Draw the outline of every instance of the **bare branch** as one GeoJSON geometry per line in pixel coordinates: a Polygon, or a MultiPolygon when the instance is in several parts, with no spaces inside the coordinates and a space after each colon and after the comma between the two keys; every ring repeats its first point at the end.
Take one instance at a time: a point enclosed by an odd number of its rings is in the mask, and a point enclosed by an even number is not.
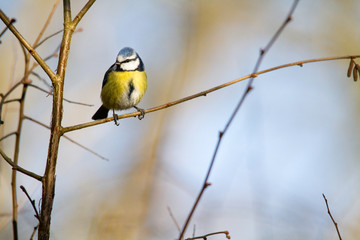
{"type": "Polygon", "coordinates": [[[231,238],[228,231],[222,231],[218,232],[210,233],[205,235],[194,237],[185,239],[187,240],[202,239],[207,240],[207,237],[214,235],[222,234],[226,234],[225,235],[227,239],[231,239],[231,238]]]}
{"type": "Polygon", "coordinates": [[[39,213],[38,211],[35,204],[35,200],[32,200],[30,196],[27,191],[23,185],[21,185],[20,188],[25,194],[29,200],[35,212],[35,215],[34,215],[39,221],[40,219],[39,213]]]}
{"type": "Polygon", "coordinates": [[[38,225],[34,227],[32,234],[30,238],[30,240],[34,240],[33,239],[37,230],[39,226],[39,223],[38,225]]]}
{"type": "MultiPolygon", "coordinates": [[[[77,142],[69,137],[65,135],[63,135],[63,137],[73,143],[87,151],[104,160],[109,161],[109,159],[99,154],[92,150],[77,142]]],[[[29,120],[39,125],[48,129],[50,129],[50,126],[47,126],[47,125],[36,120],[30,117],[26,116],[24,116],[24,120],[25,119],[29,120]]]]}
{"type": "Polygon", "coordinates": [[[295,0],[292,6],[288,15],[283,23],[280,27],[276,32],[264,49],[260,51],[260,54],[252,74],[251,75],[247,87],[244,92],[229,119],[223,131],[220,131],[218,141],[216,145],[214,153],[202,187],[185,222],[178,240],[182,240],[188,225],[194,213],[203,194],[206,189],[210,184],[208,181],[210,174],[218,152],[219,147],[222,141],[224,135],[227,131],[243,103],[245,99],[248,94],[252,89],[252,84],[256,76],[258,76],[257,72],[264,56],[269,50],[291,19],[293,13],[298,3],[298,0],[295,0]]]}
{"type": "Polygon", "coordinates": [[[336,229],[339,239],[342,240],[339,229],[338,230],[338,225],[334,219],[330,211],[329,207],[328,202],[324,194],[322,194],[323,197],[326,204],[327,210],[328,213],[336,229]]]}
{"type": "MultiPolygon", "coordinates": [[[[63,100],[69,103],[74,104],[90,107],[95,106],[92,104],[82,103],[80,102],[69,100],[65,98],[63,98],[63,100]]],[[[49,95],[53,96],[53,92],[52,91],[48,91],[40,87],[33,84],[27,84],[30,86],[43,92],[48,94],[49,95]]]]}
{"type": "Polygon", "coordinates": [[[2,141],[7,138],[13,135],[17,135],[17,132],[12,132],[0,138],[0,141],[2,141]]]}
{"type": "Polygon", "coordinates": [[[85,5],[80,11],[77,15],[72,22],[73,23],[75,28],[82,18],[86,13],[95,1],[96,0],[89,0],[85,5]]]}
{"type": "Polygon", "coordinates": [[[52,9],[42,29],[38,35],[33,45],[34,50],[37,46],[41,45],[39,44],[38,44],[45,31],[49,24],[51,19],[52,19],[52,17],[60,1],[58,0],[56,0],[52,9]]]}
{"type": "Polygon", "coordinates": [[[58,77],[56,75],[35,50],[28,42],[18,31],[11,22],[11,20],[6,16],[4,12],[0,9],[0,18],[5,24],[12,32],[21,43],[30,53],[39,64],[53,81],[54,80],[58,77]]]}
{"type": "MultiPolygon", "coordinates": [[[[0,39],[6,31],[7,31],[8,27],[9,26],[5,26],[5,27],[0,34],[0,39]]],[[[10,18],[10,24],[12,24],[16,22],[16,19],[12,18],[11,20],[10,18]]],[[[1,44],[1,40],[0,42],[1,44]]]]}
{"type": "MultiPolygon", "coordinates": [[[[360,58],[360,55],[354,55],[352,56],[347,56],[331,57],[321,58],[306,60],[299,61],[278,66],[257,72],[257,73],[248,75],[214,87],[200,92],[177,100],[170,102],[164,104],[156,107],[150,108],[145,110],[145,113],[149,113],[161,110],[199,97],[205,96],[208,94],[242,81],[250,78],[255,75],[257,76],[263,74],[280,69],[289,67],[298,66],[302,66],[305,64],[317,62],[346,59],[355,58],[360,58]]],[[[81,129],[101,124],[108,122],[114,122],[114,117],[109,117],[109,118],[98,120],[76,125],[62,128],[64,133],[81,129]]],[[[119,115],[118,114],[118,119],[134,117],[138,116],[141,112],[135,112],[119,115]]]]}
{"type": "Polygon", "coordinates": [[[36,45],[34,47],[35,49],[45,42],[46,41],[51,38],[64,31],[63,30],[63,29],[60,30],[46,37],[36,45]]]}
{"type": "Polygon", "coordinates": [[[168,211],[170,216],[177,228],[179,232],[180,235],[181,231],[180,227],[173,214],[172,213],[171,209],[169,208],[171,207],[167,207],[168,211]]]}
{"type": "Polygon", "coordinates": [[[21,167],[14,163],[2,150],[1,148],[0,150],[0,154],[9,165],[11,165],[13,169],[18,171],[37,180],[40,181],[42,181],[42,177],[36,174],[21,167]]]}

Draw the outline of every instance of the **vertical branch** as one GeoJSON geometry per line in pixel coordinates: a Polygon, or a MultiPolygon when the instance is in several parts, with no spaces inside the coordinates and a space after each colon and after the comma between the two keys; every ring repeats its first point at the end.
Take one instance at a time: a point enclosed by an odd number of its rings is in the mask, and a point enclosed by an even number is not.
{"type": "MultiPolygon", "coordinates": [[[[24,109],[25,97],[27,89],[27,84],[24,84],[23,86],[21,99],[20,100],[19,118],[18,123],[17,133],[15,136],[15,141],[14,158],[13,160],[16,165],[18,165],[19,156],[20,148],[20,137],[21,133],[24,114],[24,109]]],[[[14,240],[18,240],[17,216],[18,209],[17,200],[17,190],[16,192],[17,186],[16,182],[17,174],[17,170],[13,168],[11,176],[12,201],[13,209],[13,236],[14,240]]],[[[24,65],[28,66],[28,63],[24,65]]]]}
{"type": "Polygon", "coordinates": [[[70,48],[71,36],[74,30],[71,24],[71,15],[70,0],[63,0],[64,12],[64,29],[60,52],[59,60],[57,70],[57,77],[52,81],[53,87],[53,96],[52,119],[50,128],[51,132],[45,171],[43,179],[42,192],[42,200],[40,216],[40,222],[38,232],[38,240],[46,240],[50,238],[50,230],[51,216],[55,192],[55,177],[57,158],[58,156],[59,144],[62,133],[62,129],[61,125],[62,117],[63,89],[67,61],[70,48]]]}
{"type": "Polygon", "coordinates": [[[179,237],[179,240],[182,240],[188,225],[194,213],[205,190],[210,184],[208,181],[211,172],[219,149],[221,143],[223,138],[230,126],[232,122],[250,91],[253,89],[252,84],[261,63],[265,54],[267,53],[273,44],[280,35],[283,30],[290,21],[291,21],[293,12],[294,12],[299,0],[294,0],[293,4],[285,20],[276,32],[272,37],[264,49],[261,49],[260,54],[258,58],[246,88],[234,110],[224,128],[219,134],[218,141],[215,148],[204,182],[199,194],[198,195],[186,220],[179,237]]]}
{"type": "Polygon", "coordinates": [[[343,240],[342,239],[338,226],[337,222],[336,222],[331,213],[329,207],[327,199],[324,194],[321,195],[323,196],[327,209],[327,211],[336,229],[339,239],[339,240],[343,240]]]}
{"type": "Polygon", "coordinates": [[[51,215],[55,193],[55,180],[56,166],[58,154],[60,139],[63,133],[61,124],[62,120],[63,96],[63,88],[68,57],[70,49],[72,35],[77,25],[87,11],[95,0],[90,0],[80,12],[73,22],[71,18],[71,11],[70,0],[63,0],[64,20],[64,28],[60,51],[56,77],[52,78],[53,90],[53,95],[52,118],[50,129],[51,133],[49,143],[48,153],[42,188],[42,200],[40,216],[40,221],[38,233],[38,240],[48,240],[50,237],[50,229],[51,215]]]}

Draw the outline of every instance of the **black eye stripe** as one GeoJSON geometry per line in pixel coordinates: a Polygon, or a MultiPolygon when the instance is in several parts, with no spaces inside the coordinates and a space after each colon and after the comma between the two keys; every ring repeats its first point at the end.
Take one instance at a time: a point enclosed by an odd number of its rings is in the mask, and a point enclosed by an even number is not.
{"type": "Polygon", "coordinates": [[[136,61],[138,57],[134,57],[136,58],[126,59],[125,60],[120,62],[121,63],[128,63],[129,62],[136,61]]]}

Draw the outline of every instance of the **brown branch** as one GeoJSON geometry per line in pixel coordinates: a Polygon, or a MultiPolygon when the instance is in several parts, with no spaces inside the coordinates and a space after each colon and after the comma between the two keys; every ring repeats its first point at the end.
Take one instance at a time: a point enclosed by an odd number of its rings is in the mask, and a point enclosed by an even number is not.
{"type": "Polygon", "coordinates": [[[51,216],[55,192],[55,177],[60,138],[63,134],[61,123],[63,115],[63,90],[66,70],[72,37],[78,23],[94,2],[94,0],[90,0],[83,8],[72,23],[71,14],[70,0],[63,0],[64,30],[60,50],[57,68],[57,73],[56,78],[51,78],[53,85],[53,96],[52,117],[50,129],[51,133],[49,143],[48,152],[45,171],[43,179],[42,192],[42,199],[39,230],[38,231],[38,240],[48,240],[50,237],[50,230],[51,216]]]}
{"type": "Polygon", "coordinates": [[[35,215],[34,215],[39,221],[40,219],[40,217],[37,209],[35,204],[35,200],[32,200],[30,196],[27,191],[23,185],[21,185],[20,188],[25,194],[29,200],[35,212],[35,215]]]}
{"type": "Polygon", "coordinates": [[[64,31],[63,30],[63,29],[60,30],[46,37],[36,45],[34,47],[35,49],[45,42],[46,41],[51,38],[64,31]]]}
{"type": "Polygon", "coordinates": [[[38,225],[34,227],[32,234],[30,238],[30,240],[34,240],[33,239],[37,230],[39,226],[39,223],[38,225]]]}
{"type": "Polygon", "coordinates": [[[171,209],[169,208],[171,207],[167,207],[168,211],[170,216],[177,228],[180,234],[181,230],[180,227],[177,221],[172,213],[171,209]]]}
{"type": "Polygon", "coordinates": [[[37,78],[42,82],[51,90],[52,90],[52,85],[47,82],[45,78],[42,77],[37,73],[33,71],[32,70],[31,75],[32,75],[36,77],[37,78]]]}
{"type": "Polygon", "coordinates": [[[54,82],[57,78],[56,74],[50,68],[36,51],[28,42],[18,31],[11,22],[10,20],[0,8],[0,18],[21,43],[30,53],[38,63],[41,66],[51,79],[54,82]]]}
{"type": "Polygon", "coordinates": [[[7,138],[13,135],[17,135],[17,132],[12,132],[0,138],[0,141],[2,141],[7,138]]]}
{"type": "Polygon", "coordinates": [[[254,68],[253,72],[250,76],[250,78],[246,88],[238,103],[230,117],[224,129],[219,133],[219,137],[207,173],[202,187],[185,222],[179,237],[179,240],[182,240],[185,233],[188,225],[194,213],[203,194],[206,189],[210,184],[208,181],[211,172],[221,143],[224,135],[227,131],[229,129],[230,125],[238,112],[248,94],[252,89],[252,84],[254,79],[257,75],[258,70],[264,56],[269,50],[291,19],[293,13],[298,3],[298,0],[295,0],[292,6],[288,15],[283,23],[270,40],[266,47],[260,51],[260,54],[254,68]]]}
{"type": "MultiPolygon", "coordinates": [[[[284,68],[296,66],[302,66],[305,64],[317,62],[346,59],[355,58],[360,58],[360,55],[346,55],[348,56],[331,57],[319,58],[299,61],[278,66],[257,72],[254,74],[250,74],[240,78],[231,81],[217,86],[200,92],[177,100],[163,104],[159,106],[151,108],[145,110],[145,113],[149,113],[161,110],[199,97],[205,96],[210,93],[214,92],[220,89],[230,86],[234,84],[248,79],[255,75],[257,76],[273,71],[284,68]]],[[[71,126],[62,128],[64,133],[81,129],[101,124],[108,122],[114,122],[114,117],[109,117],[109,118],[98,120],[76,125],[71,126]]],[[[119,115],[118,114],[118,119],[134,117],[138,116],[141,112],[135,112],[119,115]]]]}
{"type": "Polygon", "coordinates": [[[20,99],[13,99],[5,101],[4,100],[3,104],[7,104],[13,102],[19,102],[22,100],[20,99]]]}
{"type": "Polygon", "coordinates": [[[339,229],[338,230],[338,225],[334,219],[330,211],[329,207],[328,202],[324,194],[322,194],[323,197],[326,204],[327,210],[328,213],[336,229],[339,239],[342,240],[339,229]]]}
{"type": "Polygon", "coordinates": [[[0,150],[0,154],[8,164],[12,166],[12,170],[13,169],[22,173],[39,181],[42,181],[42,177],[36,174],[21,167],[14,163],[2,150],[1,148],[0,150]]]}
{"type": "MultiPolygon", "coordinates": [[[[109,161],[109,159],[92,150],[77,142],[69,137],[65,135],[63,135],[63,137],[71,142],[87,151],[104,160],[109,161]]],[[[47,126],[47,125],[36,120],[30,117],[25,115],[24,118],[37,124],[45,128],[50,129],[50,126],[47,126]]]]}
{"type": "Polygon", "coordinates": [[[221,232],[216,232],[207,234],[202,236],[199,236],[185,239],[187,240],[202,239],[207,240],[208,235],[209,236],[221,234],[225,234],[225,235],[227,239],[231,239],[231,238],[228,231],[219,231],[221,232]]]}
{"type": "MultiPolygon", "coordinates": [[[[8,26],[5,26],[5,27],[0,34],[0,39],[2,37],[4,33],[8,30],[8,26]]],[[[16,19],[12,18],[11,20],[10,18],[10,24],[12,24],[16,22],[16,19]]],[[[0,42],[1,44],[1,40],[0,42]]]]}
{"type": "MultiPolygon", "coordinates": [[[[90,104],[78,102],[66,99],[67,98],[63,98],[63,100],[69,103],[74,104],[85,106],[91,107],[95,105],[91,104],[90,104]]],[[[49,95],[53,96],[53,93],[46,90],[42,88],[37,86],[38,85],[31,84],[27,84],[30,86],[43,92],[48,94],[49,95]]]]}
{"type": "Polygon", "coordinates": [[[33,47],[34,49],[41,44],[38,44],[45,31],[49,24],[59,3],[61,1],[57,0],[56,0],[50,13],[42,29],[38,35],[34,43],[33,42],[33,47]]]}
{"type": "Polygon", "coordinates": [[[95,1],[96,0],[89,0],[85,5],[80,11],[77,15],[72,22],[74,24],[74,28],[76,28],[77,25],[86,13],[90,8],[95,1]]]}

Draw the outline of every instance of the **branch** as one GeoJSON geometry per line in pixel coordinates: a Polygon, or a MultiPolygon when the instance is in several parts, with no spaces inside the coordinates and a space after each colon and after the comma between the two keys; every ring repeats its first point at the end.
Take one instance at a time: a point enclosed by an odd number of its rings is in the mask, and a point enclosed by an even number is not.
{"type": "MultiPolygon", "coordinates": [[[[63,100],[69,103],[74,104],[85,106],[91,107],[95,105],[91,104],[90,104],[78,102],[66,99],[67,98],[63,98],[63,100]]],[[[48,94],[49,95],[53,96],[53,93],[46,90],[33,84],[27,84],[30,86],[43,92],[48,94]]]]}
{"type": "Polygon", "coordinates": [[[35,215],[34,215],[40,222],[40,217],[37,209],[35,205],[35,200],[32,200],[30,196],[24,186],[21,185],[20,187],[21,189],[25,194],[29,200],[35,212],[35,215]]]}
{"type": "Polygon", "coordinates": [[[227,239],[231,239],[231,238],[228,231],[219,231],[221,232],[216,232],[207,234],[202,236],[199,236],[185,239],[187,240],[202,239],[207,240],[208,235],[209,236],[221,234],[225,234],[225,235],[227,239]]]}
{"type": "Polygon", "coordinates": [[[74,24],[74,28],[76,28],[77,25],[89,9],[95,1],[96,0],[89,0],[86,4],[80,11],[77,15],[72,22],[74,24]]]}
{"type": "MultiPolygon", "coordinates": [[[[7,31],[8,27],[9,26],[5,26],[5,27],[0,34],[0,39],[6,31],[7,31]]],[[[11,20],[10,18],[10,24],[12,24],[16,22],[16,19],[12,18],[11,20]]],[[[0,42],[1,44],[1,40],[0,42]]]]}
{"type": "Polygon", "coordinates": [[[32,234],[30,238],[30,240],[33,240],[33,236],[34,237],[37,230],[39,226],[39,223],[38,225],[34,227],[32,234]]]}
{"type": "Polygon", "coordinates": [[[212,169],[221,143],[223,138],[230,126],[230,125],[238,112],[248,94],[252,89],[252,84],[254,79],[257,75],[258,70],[264,56],[269,50],[273,44],[279,36],[285,27],[290,21],[293,13],[297,5],[299,0],[295,0],[289,13],[284,22],[276,32],[264,49],[261,50],[259,57],[255,65],[253,72],[250,76],[250,79],[246,88],[238,103],[228,121],[223,131],[220,131],[218,141],[216,145],[215,150],[212,157],[209,168],[206,175],[203,185],[187,218],[183,227],[180,235],[178,240],[182,240],[188,225],[192,217],[203,194],[206,189],[210,184],[208,181],[212,169]]]}
{"type": "Polygon", "coordinates": [[[325,201],[327,209],[327,211],[335,227],[340,240],[342,240],[339,229],[338,230],[338,225],[334,219],[330,211],[329,207],[328,202],[324,194],[322,194],[323,197],[325,201]]]}
{"type": "Polygon", "coordinates": [[[52,9],[42,29],[38,35],[38,36],[35,41],[33,45],[34,50],[37,46],[41,45],[39,43],[39,42],[44,33],[50,22],[50,20],[51,20],[54,13],[59,3],[59,0],[56,0],[52,9]]]}
{"type": "MultiPolygon", "coordinates": [[[[104,160],[109,161],[109,159],[99,154],[92,150],[77,142],[69,137],[65,135],[63,135],[63,137],[73,143],[87,151],[104,160]]],[[[26,116],[24,116],[24,120],[25,119],[29,120],[45,128],[50,129],[50,127],[45,124],[38,121],[30,117],[26,116]]]]}
{"type": "Polygon", "coordinates": [[[171,207],[167,207],[168,211],[170,216],[177,228],[180,234],[181,230],[180,227],[173,214],[172,213],[171,209],[169,208],[171,207]]]}
{"type": "Polygon", "coordinates": [[[37,180],[40,181],[42,181],[42,177],[36,174],[21,167],[14,163],[2,150],[1,148],[0,150],[0,154],[9,165],[11,165],[13,169],[18,171],[37,180]]]}
{"type": "Polygon", "coordinates": [[[40,56],[35,50],[26,40],[18,31],[11,22],[11,20],[6,16],[4,12],[0,9],[0,18],[21,43],[30,53],[38,63],[48,75],[52,80],[52,81],[56,79],[57,77],[56,75],[51,69],[40,56]]]}
{"type": "MultiPolygon", "coordinates": [[[[284,68],[296,66],[301,66],[301,67],[305,64],[317,62],[346,59],[356,58],[360,58],[360,55],[346,55],[348,56],[329,57],[323,58],[319,58],[299,61],[278,66],[257,72],[234,80],[200,92],[165,104],[156,107],[150,108],[145,110],[145,113],[149,113],[161,110],[166,108],[171,107],[184,102],[203,96],[205,96],[210,93],[229,86],[239,82],[250,78],[254,76],[258,76],[269,72],[284,68]]],[[[101,124],[108,122],[112,122],[114,120],[113,116],[108,118],[94,121],[76,125],[71,126],[62,128],[64,133],[77,130],[101,124]]],[[[118,114],[118,119],[134,117],[138,116],[141,112],[135,112],[119,115],[118,114]]]]}
{"type": "Polygon", "coordinates": [[[13,135],[17,135],[19,133],[15,132],[12,132],[0,138],[0,141],[2,141],[7,138],[13,135]]]}
{"type": "Polygon", "coordinates": [[[35,49],[45,42],[46,41],[51,38],[55,36],[63,31],[63,29],[62,29],[58,31],[44,38],[44,39],[34,46],[35,49]]]}

